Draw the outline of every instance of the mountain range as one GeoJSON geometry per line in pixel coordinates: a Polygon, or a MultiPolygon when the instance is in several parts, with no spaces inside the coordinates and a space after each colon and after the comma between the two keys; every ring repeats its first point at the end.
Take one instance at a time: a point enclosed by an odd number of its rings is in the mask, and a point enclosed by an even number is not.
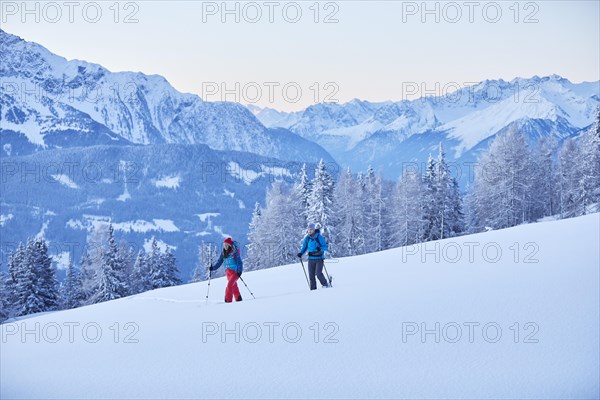
{"type": "Polygon", "coordinates": [[[43,149],[77,146],[107,145],[205,144],[216,150],[236,150],[284,160],[315,162],[322,158],[361,171],[370,166],[383,170],[387,177],[396,180],[407,162],[424,162],[430,153],[435,153],[440,142],[444,144],[451,160],[472,162],[495,136],[508,129],[519,129],[528,134],[532,141],[542,136],[552,135],[559,141],[576,134],[592,123],[596,106],[600,103],[600,81],[576,83],[557,75],[541,77],[489,80],[438,96],[427,96],[413,100],[374,102],[355,99],[346,103],[318,103],[298,112],[286,112],[229,102],[206,102],[196,95],[177,92],[162,76],[128,72],[111,72],[99,65],[77,60],[66,60],[41,46],[0,30],[0,42],[3,58],[0,68],[1,154],[6,155],[24,155],[43,149]]]}
{"type": "Polygon", "coordinates": [[[286,128],[307,139],[317,142],[333,155],[336,160],[342,160],[356,171],[363,171],[370,165],[377,169],[382,169],[388,178],[397,179],[405,162],[423,164],[431,152],[435,155],[440,141],[444,144],[450,159],[458,162],[475,161],[480,152],[486,148],[494,137],[508,129],[519,129],[528,136],[533,144],[537,138],[550,135],[559,141],[576,134],[593,122],[596,108],[600,101],[600,81],[575,83],[557,75],[542,77],[516,78],[509,82],[502,80],[489,80],[440,96],[428,96],[413,100],[391,101],[375,103],[356,99],[344,104],[328,103],[316,104],[300,111],[287,113],[271,109],[252,106],[248,107],[265,126],[286,128]]]}
{"type": "Polygon", "coordinates": [[[305,160],[315,162],[322,158],[329,162],[334,160],[318,145],[283,130],[267,128],[241,104],[229,102],[205,102],[198,95],[179,93],[161,76],[130,72],[111,72],[99,65],[77,60],[67,60],[50,52],[41,45],[26,41],[0,29],[0,48],[2,49],[0,107],[3,155],[22,155],[43,149],[79,146],[132,144],[137,145],[172,144],[205,144],[216,150],[244,151],[289,161],[305,160]]]}
{"type": "Polygon", "coordinates": [[[175,250],[185,280],[197,263],[199,241],[218,242],[231,234],[244,245],[254,203],[264,204],[266,190],[275,179],[293,180],[304,162],[311,173],[319,159],[324,159],[335,173],[343,166],[351,166],[354,172],[363,171],[369,166],[383,170],[386,177],[396,180],[408,162],[423,164],[430,153],[436,154],[440,141],[445,146],[450,161],[473,162],[497,135],[509,129],[520,129],[534,145],[537,138],[550,135],[560,141],[577,134],[592,122],[595,108],[600,101],[600,82],[573,83],[559,75],[487,81],[441,96],[429,96],[418,99],[375,103],[356,99],[343,104],[319,103],[297,112],[286,112],[229,102],[205,102],[197,95],[177,92],[164,77],[136,72],[112,72],[97,64],[63,58],[41,46],[0,30],[0,149],[2,172],[0,199],[1,257],[4,262],[11,245],[40,234],[56,245],[54,253],[66,266],[64,243],[85,244],[96,227],[111,221],[120,239],[143,246],[152,235],[175,250]]]}

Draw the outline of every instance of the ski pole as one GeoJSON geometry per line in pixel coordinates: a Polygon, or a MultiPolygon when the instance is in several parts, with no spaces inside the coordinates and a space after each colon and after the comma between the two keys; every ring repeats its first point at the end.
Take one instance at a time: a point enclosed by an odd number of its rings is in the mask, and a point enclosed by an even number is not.
{"type": "Polygon", "coordinates": [[[323,261],[323,265],[325,272],[326,273],[329,284],[332,288],[333,284],[332,286],[332,280],[326,268],[324,260],[323,261]]]}
{"type": "Polygon", "coordinates": [[[207,291],[206,299],[206,303],[208,303],[208,300],[210,288],[210,284],[212,272],[209,268],[209,277],[207,291]]]}
{"type": "Polygon", "coordinates": [[[248,287],[244,281],[241,277],[240,275],[239,278],[244,284],[254,299],[256,299],[252,292],[248,287]]]}
{"type": "Polygon", "coordinates": [[[302,258],[300,258],[300,263],[301,261],[302,268],[304,272],[307,283],[307,284],[310,290],[310,285],[308,277],[304,266],[302,258]]]}

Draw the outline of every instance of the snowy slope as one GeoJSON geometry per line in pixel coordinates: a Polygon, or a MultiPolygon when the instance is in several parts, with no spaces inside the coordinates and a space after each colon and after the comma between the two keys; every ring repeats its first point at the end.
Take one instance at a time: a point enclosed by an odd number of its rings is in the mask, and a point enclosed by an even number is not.
{"type": "Polygon", "coordinates": [[[244,278],[258,298],[254,301],[243,286],[244,303],[220,304],[225,281],[217,278],[211,282],[210,302],[205,303],[207,282],[157,290],[120,300],[69,311],[42,315],[2,325],[1,373],[1,398],[458,398],[599,398],[599,235],[600,213],[574,219],[539,223],[340,260],[326,264],[335,278],[335,288],[309,292],[299,264],[244,274],[244,278]],[[410,330],[426,328],[434,331],[439,322],[439,343],[434,334],[408,334],[410,330]],[[21,338],[23,329],[34,330],[39,326],[39,344],[32,332],[21,338]],[[223,327],[233,332],[221,337],[223,327]],[[74,327],[70,344],[68,326],[74,327]],[[87,337],[81,332],[87,323],[87,337]],[[236,343],[236,323],[240,330],[236,343]],[[63,334],[57,338],[57,327],[63,334]]]}

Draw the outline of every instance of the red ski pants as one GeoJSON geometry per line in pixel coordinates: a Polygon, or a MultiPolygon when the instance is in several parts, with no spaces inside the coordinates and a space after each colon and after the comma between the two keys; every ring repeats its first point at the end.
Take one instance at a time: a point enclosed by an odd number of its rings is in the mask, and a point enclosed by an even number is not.
{"type": "Polygon", "coordinates": [[[226,271],[226,276],[228,281],[225,292],[225,302],[231,302],[233,297],[237,298],[240,297],[240,292],[237,283],[239,276],[234,270],[228,269],[226,271]]]}

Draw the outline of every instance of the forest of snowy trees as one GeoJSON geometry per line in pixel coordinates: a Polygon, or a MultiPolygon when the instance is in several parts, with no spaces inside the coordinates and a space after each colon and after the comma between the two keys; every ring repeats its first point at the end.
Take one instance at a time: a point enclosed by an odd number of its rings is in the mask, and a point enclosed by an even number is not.
{"type": "Polygon", "coordinates": [[[181,284],[174,254],[170,250],[160,251],[157,240],[153,239],[150,252],[140,251],[136,256],[127,245],[117,243],[112,225],[108,225],[108,231],[96,234],[103,237],[102,245],[93,247],[98,250],[93,254],[85,252],[77,269],[70,259],[64,281],[59,284],[46,241],[42,238],[31,238],[25,244],[21,243],[10,256],[8,262],[8,274],[0,274],[0,322],[8,318],[26,315],[33,313],[68,309],[115,299],[157,288],[181,284]]]}
{"type": "MultiPolygon", "coordinates": [[[[583,133],[559,143],[550,136],[540,138],[537,143],[529,143],[527,138],[517,130],[507,132],[497,137],[478,161],[473,182],[462,193],[456,178],[451,173],[442,144],[434,156],[430,156],[423,172],[407,171],[396,184],[385,180],[370,167],[365,173],[353,174],[350,169],[345,169],[335,181],[322,160],[318,165],[311,180],[305,165],[293,185],[276,180],[267,192],[264,208],[256,204],[250,222],[247,247],[243,253],[246,270],[257,270],[295,262],[308,222],[318,224],[329,243],[328,257],[353,256],[401,246],[534,222],[544,217],[567,218],[600,211],[600,107],[593,125],[583,133]]],[[[118,244],[111,224],[106,231],[96,232],[92,242],[102,243],[97,254],[84,253],[77,268],[70,262],[63,282],[59,285],[45,239],[36,238],[20,244],[8,259],[8,274],[0,274],[0,321],[37,312],[67,309],[119,298],[153,289],[181,284],[174,254],[168,248],[162,252],[154,238],[149,252],[140,251],[136,256],[126,244],[118,244]]],[[[205,280],[207,267],[218,258],[220,249],[212,243],[200,243],[199,260],[192,281],[205,280]]]]}
{"type": "Polygon", "coordinates": [[[329,257],[339,257],[357,255],[470,233],[511,227],[523,223],[534,222],[545,217],[566,218],[599,211],[600,197],[600,107],[596,113],[595,123],[582,134],[559,143],[551,136],[540,138],[537,143],[528,143],[526,136],[516,130],[498,136],[478,161],[473,182],[461,194],[457,180],[451,173],[442,144],[434,158],[430,155],[423,173],[408,170],[395,185],[385,180],[371,168],[365,173],[354,174],[347,168],[335,182],[322,161],[317,167],[313,179],[309,180],[305,166],[295,183],[291,185],[278,181],[267,192],[265,206],[255,205],[249,231],[246,264],[248,269],[261,269],[294,262],[308,222],[319,224],[330,245],[329,257]]]}
{"type": "Polygon", "coordinates": [[[581,135],[565,140],[561,145],[551,137],[543,137],[531,150],[524,136],[517,131],[510,131],[494,140],[488,151],[480,158],[473,187],[466,195],[469,232],[477,232],[487,229],[499,229],[536,221],[541,218],[551,216],[565,218],[577,216],[599,211],[600,195],[600,108],[598,108],[594,124],[581,135]]]}
{"type": "Polygon", "coordinates": [[[256,203],[249,231],[246,264],[248,270],[260,269],[294,262],[308,222],[322,226],[321,231],[329,243],[329,256],[336,257],[358,255],[419,242],[455,236],[464,233],[464,216],[458,183],[450,174],[443,148],[440,144],[437,158],[430,156],[424,176],[415,173],[405,174],[396,185],[386,181],[370,167],[366,173],[354,175],[350,169],[344,170],[336,183],[322,160],[318,165],[313,179],[309,180],[305,165],[295,185],[287,185],[279,180],[267,191],[265,208],[256,203]]]}

